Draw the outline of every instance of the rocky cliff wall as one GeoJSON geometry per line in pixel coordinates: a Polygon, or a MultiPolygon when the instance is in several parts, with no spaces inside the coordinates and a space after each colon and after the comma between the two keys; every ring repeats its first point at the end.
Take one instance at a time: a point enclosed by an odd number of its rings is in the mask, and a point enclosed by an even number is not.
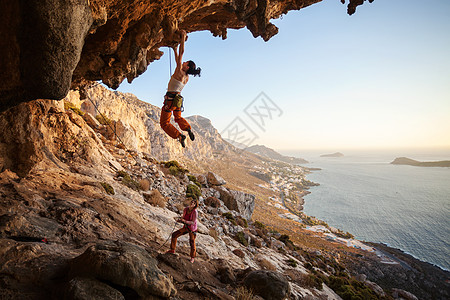
{"type": "Polygon", "coordinates": [[[214,158],[215,153],[235,151],[233,146],[224,141],[212,124],[210,120],[200,116],[187,117],[196,136],[194,141],[186,140],[187,148],[182,148],[178,141],[171,138],[162,130],[159,123],[161,108],[142,101],[132,94],[112,91],[99,84],[93,84],[83,89],[81,99],[79,91],[71,91],[65,99],[78,107],[94,116],[102,114],[113,121],[111,127],[115,129],[119,138],[124,144],[127,149],[147,153],[159,160],[178,160],[183,161],[187,159],[194,161],[203,161],[214,158]]]}
{"type": "Polygon", "coordinates": [[[64,163],[69,160],[74,161],[87,161],[97,166],[102,166],[112,158],[94,131],[84,122],[80,116],[71,111],[66,114],[61,101],[41,100],[36,100],[16,106],[0,114],[0,171],[8,169],[23,177],[34,167],[40,165],[44,168],[53,167],[65,170],[70,168],[64,163]]]}
{"type": "MultiPolygon", "coordinates": [[[[67,95],[70,86],[75,87],[82,85],[87,81],[101,80],[110,87],[117,88],[125,78],[130,82],[145,71],[151,62],[161,57],[160,47],[176,45],[179,41],[179,28],[188,32],[208,30],[215,36],[226,38],[228,28],[237,29],[247,27],[255,37],[261,36],[266,41],[278,32],[278,28],[270,22],[291,10],[297,10],[321,1],[317,0],[184,0],[176,1],[126,0],[22,0],[16,1],[0,0],[0,66],[2,70],[0,77],[0,111],[22,102],[40,98],[61,99],[67,95]]],[[[365,0],[349,0],[348,11],[351,15],[357,6],[362,4],[365,0]]]]}
{"type": "MultiPolygon", "coordinates": [[[[171,173],[169,168],[144,154],[135,160],[113,141],[104,138],[100,127],[77,114],[75,109],[64,109],[62,101],[36,100],[16,106],[0,113],[0,258],[0,299],[128,299],[166,297],[176,294],[177,299],[227,299],[238,298],[238,287],[246,286],[259,295],[278,295],[274,299],[341,299],[333,290],[345,297],[349,288],[361,298],[390,299],[391,288],[394,299],[418,299],[411,292],[423,299],[448,299],[448,273],[409,257],[404,264],[401,253],[393,252],[396,261],[385,261],[386,257],[332,242],[299,228],[292,230],[292,220],[281,221],[275,228],[286,234],[270,230],[260,222],[243,221],[252,216],[254,195],[223,188],[224,180],[209,173],[200,183],[199,230],[197,237],[198,254],[194,264],[189,263],[189,242],[186,236],[179,239],[177,250],[180,256],[158,253],[168,249],[166,242],[175,226],[174,216],[181,214],[189,185],[194,185],[192,176],[171,173]],[[298,237],[301,242],[295,246],[286,233],[298,237]],[[408,292],[396,288],[406,288],[408,292]]],[[[80,107],[86,102],[86,95],[97,95],[102,103],[108,103],[105,97],[115,95],[111,110],[121,109],[125,120],[136,127],[141,126],[130,118],[142,111],[150,113],[154,107],[122,94],[108,91],[96,85],[91,91],[85,90],[81,101],[78,93],[71,93],[69,98],[80,107]]],[[[215,137],[215,133],[208,120],[200,117],[193,117],[205,132],[198,135],[215,137]]],[[[267,206],[274,219],[280,212],[267,206]]]]}

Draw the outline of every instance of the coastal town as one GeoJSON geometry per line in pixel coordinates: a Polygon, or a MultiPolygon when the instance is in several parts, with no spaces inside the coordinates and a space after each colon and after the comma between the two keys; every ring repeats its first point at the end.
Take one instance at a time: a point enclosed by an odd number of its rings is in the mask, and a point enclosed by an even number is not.
{"type": "Polygon", "coordinates": [[[274,192],[274,196],[269,197],[267,204],[279,209],[287,211],[278,215],[281,217],[295,221],[305,226],[305,229],[317,232],[322,232],[330,240],[347,244],[356,248],[366,249],[370,251],[370,247],[366,247],[362,243],[354,241],[352,234],[330,226],[325,222],[314,217],[306,215],[303,211],[304,200],[304,196],[310,193],[309,189],[313,186],[318,186],[319,184],[306,179],[306,175],[313,171],[318,171],[321,169],[313,169],[277,161],[266,161],[263,165],[255,166],[250,174],[264,181],[264,184],[258,184],[259,187],[268,189],[274,192]]]}
{"type": "Polygon", "coordinates": [[[262,165],[253,166],[255,167],[248,173],[266,182],[263,184],[256,185],[274,192],[274,196],[269,197],[267,204],[285,212],[277,213],[280,217],[297,222],[307,230],[315,233],[324,238],[325,240],[345,245],[352,248],[358,249],[376,254],[379,258],[382,264],[393,265],[402,264],[403,262],[386,252],[366,244],[358,240],[350,233],[328,225],[327,223],[315,217],[306,215],[303,211],[304,199],[302,198],[310,193],[309,189],[313,186],[318,186],[319,184],[306,179],[306,175],[314,171],[321,171],[317,168],[309,168],[274,160],[264,162],[262,165]]]}

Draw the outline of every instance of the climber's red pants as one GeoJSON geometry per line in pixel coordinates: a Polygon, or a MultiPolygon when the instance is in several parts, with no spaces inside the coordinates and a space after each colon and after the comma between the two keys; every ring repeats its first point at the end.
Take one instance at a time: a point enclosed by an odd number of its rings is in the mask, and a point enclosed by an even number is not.
{"type": "Polygon", "coordinates": [[[191,258],[195,258],[196,254],[196,247],[195,243],[196,233],[191,231],[185,226],[184,227],[174,232],[172,235],[171,243],[170,248],[171,251],[175,252],[177,242],[177,238],[184,234],[189,233],[190,252],[190,256],[191,258]]]}
{"type": "Polygon", "coordinates": [[[162,108],[161,112],[160,123],[161,128],[171,137],[175,139],[179,138],[181,134],[170,122],[172,113],[172,111],[176,122],[182,130],[186,131],[192,128],[190,125],[181,115],[181,109],[176,107],[172,107],[170,100],[166,100],[162,108]]]}

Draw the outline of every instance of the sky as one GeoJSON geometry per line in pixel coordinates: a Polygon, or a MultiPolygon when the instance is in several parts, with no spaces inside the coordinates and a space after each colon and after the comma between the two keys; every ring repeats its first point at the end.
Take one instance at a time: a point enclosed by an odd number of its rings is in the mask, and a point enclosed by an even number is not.
{"type": "MultiPolygon", "coordinates": [[[[255,39],[248,29],[228,30],[228,38],[223,40],[206,31],[189,33],[183,60],[193,60],[202,70],[202,77],[191,77],[182,94],[185,99],[183,116],[200,115],[210,119],[222,136],[247,145],[262,144],[277,150],[320,149],[335,151],[350,149],[421,148],[450,149],[450,0],[376,0],[358,7],[354,15],[348,17],[345,6],[338,0],[325,0],[298,11],[292,11],[281,18],[272,21],[279,29],[279,33],[265,43],[260,37],[255,39]]],[[[161,59],[150,64],[146,72],[129,84],[125,80],[117,90],[135,94],[139,99],[161,107],[170,74],[170,57],[173,71],[175,63],[165,47],[161,59]]]]}

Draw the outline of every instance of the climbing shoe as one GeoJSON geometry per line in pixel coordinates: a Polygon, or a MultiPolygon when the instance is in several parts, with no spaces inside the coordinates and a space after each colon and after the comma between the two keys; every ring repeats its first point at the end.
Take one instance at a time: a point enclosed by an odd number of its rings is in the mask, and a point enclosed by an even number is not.
{"type": "Polygon", "coordinates": [[[192,263],[194,263],[194,258],[191,258],[190,261],[192,263]]]}
{"type": "Polygon", "coordinates": [[[185,143],[186,137],[185,135],[181,134],[179,138],[179,140],[183,148],[187,147],[186,146],[185,143]]]}
{"type": "Polygon", "coordinates": [[[195,137],[192,131],[191,130],[190,128],[188,131],[187,130],[189,136],[192,142],[193,140],[194,142],[195,137]]]}

